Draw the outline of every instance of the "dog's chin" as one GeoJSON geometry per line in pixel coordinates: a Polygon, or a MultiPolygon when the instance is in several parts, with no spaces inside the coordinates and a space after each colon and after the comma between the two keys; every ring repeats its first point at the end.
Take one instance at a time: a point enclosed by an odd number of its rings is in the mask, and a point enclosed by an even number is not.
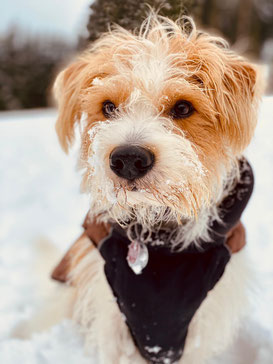
{"type": "Polygon", "coordinates": [[[171,209],[158,200],[154,195],[146,191],[142,190],[136,190],[132,191],[126,191],[126,196],[119,196],[117,199],[117,203],[114,209],[110,211],[115,213],[111,216],[116,219],[117,222],[121,222],[127,223],[131,221],[136,221],[144,226],[149,229],[156,225],[165,221],[176,220],[175,211],[171,209]]]}
{"type": "Polygon", "coordinates": [[[156,199],[154,195],[144,190],[134,189],[131,191],[127,191],[126,193],[126,197],[124,196],[120,196],[120,201],[122,204],[125,203],[130,206],[137,208],[137,206],[147,206],[147,208],[150,206],[157,206],[159,207],[163,205],[158,201],[160,200],[156,199]]]}
{"type": "Polygon", "coordinates": [[[154,225],[161,221],[178,221],[182,219],[187,219],[192,217],[192,215],[189,215],[187,209],[183,210],[182,205],[179,210],[174,206],[170,203],[168,204],[164,204],[162,199],[144,190],[132,189],[134,190],[126,191],[126,196],[123,194],[117,197],[117,201],[119,206],[121,206],[121,212],[129,208],[134,217],[132,218],[146,225],[154,225]]]}

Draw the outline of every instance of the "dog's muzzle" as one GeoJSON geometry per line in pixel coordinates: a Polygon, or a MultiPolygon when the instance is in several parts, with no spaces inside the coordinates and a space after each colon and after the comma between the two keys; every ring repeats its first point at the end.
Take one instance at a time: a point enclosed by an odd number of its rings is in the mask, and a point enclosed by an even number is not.
{"type": "Polygon", "coordinates": [[[110,167],[115,174],[120,177],[131,181],[132,180],[143,177],[149,170],[153,167],[155,158],[153,153],[149,150],[139,146],[134,146],[126,145],[115,148],[111,153],[109,159],[110,167]]]}

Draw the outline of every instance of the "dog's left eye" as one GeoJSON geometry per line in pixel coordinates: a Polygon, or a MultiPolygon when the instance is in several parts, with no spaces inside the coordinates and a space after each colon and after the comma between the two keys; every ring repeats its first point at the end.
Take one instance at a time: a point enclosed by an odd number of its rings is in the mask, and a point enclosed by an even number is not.
{"type": "Polygon", "coordinates": [[[107,100],[103,102],[102,111],[105,117],[109,118],[109,117],[113,116],[114,113],[116,109],[116,107],[114,103],[108,100],[107,100]]]}
{"type": "Polygon", "coordinates": [[[194,109],[193,105],[188,101],[182,100],[178,100],[180,101],[177,101],[171,110],[171,114],[173,118],[179,119],[188,117],[189,116],[193,113],[194,109]]]}

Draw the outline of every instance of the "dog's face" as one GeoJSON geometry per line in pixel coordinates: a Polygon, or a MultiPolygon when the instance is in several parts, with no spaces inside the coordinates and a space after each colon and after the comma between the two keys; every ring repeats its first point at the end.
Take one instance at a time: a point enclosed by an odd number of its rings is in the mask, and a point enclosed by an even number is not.
{"type": "Polygon", "coordinates": [[[256,68],[226,48],[222,40],[196,31],[194,27],[189,33],[169,20],[150,17],[143,26],[139,35],[133,35],[125,30],[119,29],[102,37],[95,45],[59,74],[55,84],[55,93],[59,103],[59,116],[56,129],[61,143],[66,152],[73,141],[75,124],[81,124],[82,144],[80,162],[84,169],[83,188],[92,196],[92,211],[96,214],[104,212],[121,221],[136,216],[149,224],[159,219],[173,217],[177,218],[194,216],[204,206],[216,201],[236,160],[251,140],[256,123],[256,115],[259,93],[256,68]]]}

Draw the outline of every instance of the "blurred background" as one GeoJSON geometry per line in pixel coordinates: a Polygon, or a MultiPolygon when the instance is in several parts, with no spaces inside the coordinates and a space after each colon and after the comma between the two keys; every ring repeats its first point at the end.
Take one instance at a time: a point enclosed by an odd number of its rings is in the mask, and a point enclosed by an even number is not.
{"type": "Polygon", "coordinates": [[[68,61],[74,53],[83,48],[96,39],[100,33],[107,30],[108,24],[117,23],[128,29],[136,29],[147,14],[147,3],[154,8],[161,8],[160,14],[169,16],[174,19],[184,14],[191,15],[200,27],[224,36],[236,50],[254,60],[268,65],[268,82],[267,93],[273,93],[273,0],[150,0],[143,1],[127,0],[48,0],[44,2],[33,0],[11,0],[1,3],[0,22],[0,110],[9,110],[46,107],[50,104],[49,92],[55,75],[60,66],[68,61]]]}
{"type": "MultiPolygon", "coordinates": [[[[160,14],[176,19],[182,14],[192,15],[199,27],[225,37],[236,50],[253,60],[267,65],[267,94],[273,94],[273,0],[181,0],[79,0],[3,0],[0,4],[0,216],[0,364],[54,364],[58,363],[75,364],[98,364],[98,360],[85,358],[82,338],[71,322],[63,322],[43,333],[35,335],[29,340],[15,340],[9,336],[13,328],[23,320],[28,320],[44,300],[49,279],[49,273],[68,247],[82,232],[81,225],[89,207],[89,196],[80,194],[80,176],[75,167],[78,156],[78,144],[73,148],[69,158],[61,151],[54,128],[57,112],[52,106],[50,91],[54,77],[60,68],[107,29],[109,23],[117,23],[128,29],[136,29],[147,14],[147,4],[155,8],[161,8],[160,14]]],[[[251,257],[255,280],[251,297],[252,306],[249,315],[243,322],[233,346],[223,355],[208,364],[273,364],[273,208],[273,145],[272,141],[273,129],[272,116],[273,96],[263,97],[259,115],[259,121],[255,136],[246,154],[255,170],[255,192],[242,218],[247,228],[248,243],[246,248],[251,257]]]]}

